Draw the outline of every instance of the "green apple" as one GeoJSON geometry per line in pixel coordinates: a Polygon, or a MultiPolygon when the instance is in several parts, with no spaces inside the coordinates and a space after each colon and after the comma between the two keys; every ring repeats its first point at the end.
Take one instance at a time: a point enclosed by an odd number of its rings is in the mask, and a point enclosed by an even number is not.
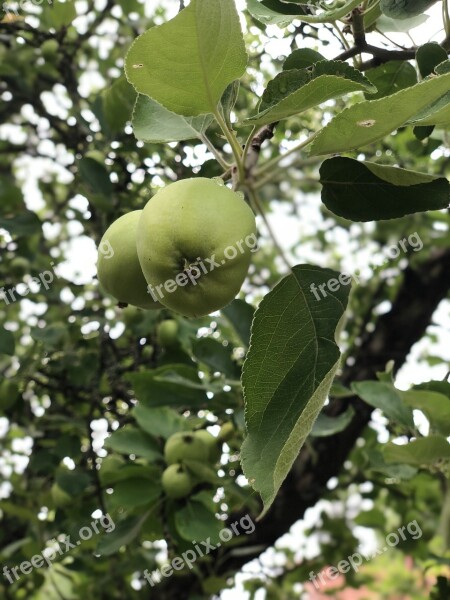
{"type": "Polygon", "coordinates": [[[208,448],[202,440],[197,438],[192,432],[177,432],[168,439],[165,445],[164,452],[166,463],[169,465],[183,461],[183,459],[188,459],[200,461],[204,461],[208,460],[209,452],[208,448]]]}
{"type": "Polygon", "coordinates": [[[179,499],[188,496],[192,490],[193,486],[193,482],[191,477],[187,471],[179,464],[172,464],[162,473],[162,486],[167,496],[174,499],[179,499]]]}
{"type": "Polygon", "coordinates": [[[176,182],[159,191],[145,206],[139,224],[137,234],[137,251],[144,275],[154,298],[165,306],[186,316],[195,317],[206,315],[225,306],[233,300],[239,291],[248,271],[252,251],[256,250],[256,226],[254,214],[241,195],[214,180],[203,178],[194,178],[176,182]]]}
{"type": "Polygon", "coordinates": [[[177,321],[172,319],[168,319],[160,323],[157,328],[157,340],[159,345],[165,348],[175,345],[177,341],[178,325],[177,321]]]}
{"type": "Polygon", "coordinates": [[[30,272],[31,267],[31,263],[27,258],[18,256],[13,258],[10,264],[11,275],[18,277],[22,277],[26,274],[30,272]]]}
{"type": "Polygon", "coordinates": [[[219,432],[218,439],[222,442],[226,442],[231,439],[234,435],[235,431],[233,423],[229,422],[228,422],[224,424],[223,424],[219,432]]]}
{"type": "Polygon", "coordinates": [[[199,439],[207,446],[209,454],[209,461],[214,464],[217,463],[221,456],[221,450],[219,442],[217,438],[215,437],[205,429],[195,431],[194,436],[199,439]]]}
{"type": "Polygon", "coordinates": [[[53,59],[56,55],[59,49],[59,45],[56,39],[49,39],[44,41],[41,47],[42,56],[47,60],[53,59]]]}
{"type": "Polygon", "coordinates": [[[147,285],[140,266],[136,249],[136,231],[142,211],[133,211],[117,219],[108,229],[104,235],[99,246],[97,268],[99,280],[104,290],[116,298],[121,303],[125,305],[131,305],[146,309],[160,308],[159,304],[153,300],[147,289],[147,285]]]}

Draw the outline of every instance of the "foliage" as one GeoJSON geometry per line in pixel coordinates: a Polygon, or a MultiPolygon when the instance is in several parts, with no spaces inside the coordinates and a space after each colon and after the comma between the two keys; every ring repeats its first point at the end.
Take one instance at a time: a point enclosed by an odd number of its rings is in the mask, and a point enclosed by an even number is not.
{"type": "Polygon", "coordinates": [[[1,9],[0,34],[0,197],[0,443],[1,447],[0,538],[2,566],[22,565],[68,534],[76,545],[49,563],[0,580],[0,595],[6,599],[145,598],[211,598],[232,587],[241,567],[273,545],[314,505],[319,516],[296,544],[278,545],[283,561],[244,582],[252,598],[263,587],[267,598],[296,598],[313,590],[311,575],[358,552],[358,528],[370,529],[380,548],[400,527],[417,522],[421,535],[406,535],[382,557],[377,552],[338,581],[343,588],[358,588],[377,598],[414,597],[446,598],[449,586],[450,506],[449,461],[450,386],[441,355],[423,356],[423,363],[438,367],[439,377],[405,388],[396,378],[414,344],[433,342],[432,315],[444,306],[450,287],[449,213],[450,25],[447,0],[443,0],[440,41],[400,48],[381,35],[415,28],[432,2],[248,0],[246,8],[230,0],[144,3],[139,0],[87,2],[55,2],[1,9]],[[151,311],[118,304],[99,287],[94,262],[103,234],[114,221],[143,207],[163,186],[193,177],[214,178],[238,191],[258,216],[259,248],[239,297],[215,314],[189,320],[163,306],[151,311]],[[282,250],[283,229],[277,218],[282,209],[297,218],[298,235],[292,251],[282,250]],[[346,274],[346,250],[365,259],[366,282],[346,274]],[[166,452],[175,439],[194,440],[201,453],[178,447],[174,465],[166,452]],[[320,550],[313,559],[304,546],[314,535],[320,550]],[[192,553],[197,559],[175,568],[177,558],[192,553]],[[164,576],[158,584],[148,575],[160,568],[164,576]],[[200,556],[197,547],[208,539],[210,548],[200,556]],[[368,260],[386,256],[381,266],[368,260]]]}

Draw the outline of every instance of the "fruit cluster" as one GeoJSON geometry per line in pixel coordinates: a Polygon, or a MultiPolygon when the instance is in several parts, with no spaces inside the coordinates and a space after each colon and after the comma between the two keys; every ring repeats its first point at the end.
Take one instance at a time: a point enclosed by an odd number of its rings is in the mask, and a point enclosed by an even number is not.
{"type": "Polygon", "coordinates": [[[202,429],[194,432],[178,432],[174,434],[167,440],[164,451],[165,459],[167,466],[162,476],[162,486],[167,496],[174,499],[180,499],[188,496],[196,485],[205,481],[212,483],[211,478],[215,478],[215,473],[209,467],[214,466],[219,460],[221,456],[221,442],[206,430],[202,429]]]}
{"type": "Polygon", "coordinates": [[[242,240],[256,239],[256,226],[254,214],[242,196],[217,181],[204,178],[194,178],[176,182],[165,187],[152,197],[143,210],[134,211],[122,216],[111,225],[104,235],[99,247],[98,268],[98,278],[103,288],[123,305],[129,304],[145,309],[166,307],[189,317],[204,316],[227,305],[238,294],[250,265],[252,246],[242,240]]]}

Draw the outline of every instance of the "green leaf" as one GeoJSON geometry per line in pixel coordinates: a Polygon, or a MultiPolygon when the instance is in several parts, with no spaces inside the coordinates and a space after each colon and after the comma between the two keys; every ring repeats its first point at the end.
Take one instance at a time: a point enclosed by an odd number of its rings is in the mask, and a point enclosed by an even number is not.
{"type": "Polygon", "coordinates": [[[263,24],[268,25],[276,24],[281,26],[289,23],[294,19],[300,18],[305,13],[300,6],[290,6],[280,0],[264,0],[261,2],[257,0],[246,0],[247,8],[248,12],[256,19],[263,24]]]}
{"type": "Polygon", "coordinates": [[[304,69],[309,67],[315,63],[321,61],[326,60],[324,56],[318,52],[312,49],[308,48],[301,48],[293,51],[286,59],[283,65],[283,70],[300,69],[304,69]]]}
{"type": "Polygon", "coordinates": [[[198,541],[210,539],[212,544],[216,544],[219,540],[219,533],[222,528],[222,523],[216,518],[214,513],[207,509],[203,503],[197,502],[192,500],[188,500],[187,505],[175,513],[175,523],[178,534],[184,539],[190,542],[194,540],[198,541]]]}
{"type": "Polygon", "coordinates": [[[97,553],[103,556],[110,556],[119,550],[122,546],[126,546],[138,536],[144,523],[150,514],[148,510],[144,515],[129,517],[117,524],[115,528],[111,533],[105,534],[99,542],[97,548],[97,553]]]}
{"type": "Polygon", "coordinates": [[[126,76],[138,93],[147,95],[172,112],[186,116],[195,116],[214,112],[228,84],[243,76],[247,63],[247,56],[239,20],[234,0],[216,0],[212,3],[208,0],[192,0],[188,7],[183,10],[172,20],[160,26],[152,28],[137,38],[128,52],[125,63],[126,76]]]}
{"type": "Polygon", "coordinates": [[[315,156],[347,151],[363,147],[382,138],[407,122],[447,93],[450,85],[450,74],[445,74],[424,81],[418,84],[386,97],[376,100],[364,101],[345,109],[339,114],[319,133],[312,146],[311,155],[315,156]]]}
{"type": "Polygon", "coordinates": [[[197,360],[207,365],[213,372],[217,371],[232,379],[239,377],[240,371],[236,364],[231,357],[231,347],[224,347],[222,343],[212,338],[199,338],[193,345],[193,353],[197,360]]]}
{"type": "Polygon", "coordinates": [[[414,390],[408,390],[410,391],[400,392],[402,398],[406,405],[410,406],[411,408],[421,410],[429,421],[431,428],[446,436],[450,436],[450,399],[446,396],[437,392],[414,390]]]}
{"type": "Polygon", "coordinates": [[[424,78],[433,73],[436,66],[447,60],[447,53],[445,49],[436,42],[431,42],[426,44],[425,44],[419,48],[416,53],[416,59],[421,76],[424,78]]]}
{"type": "Polygon", "coordinates": [[[155,143],[181,141],[188,140],[199,137],[204,133],[213,120],[213,116],[209,114],[196,117],[184,117],[168,110],[147,96],[142,95],[138,95],[133,113],[132,122],[134,133],[136,138],[145,142],[151,142],[155,143]]]}
{"type": "Polygon", "coordinates": [[[361,382],[354,382],[351,387],[354,392],[368,404],[383,411],[386,417],[410,429],[414,426],[412,411],[403,402],[401,394],[393,385],[385,382],[373,381],[363,381],[361,382]]]}
{"type": "Polygon", "coordinates": [[[349,406],[343,413],[335,417],[331,417],[321,413],[317,418],[314,424],[310,435],[314,437],[325,437],[330,436],[345,430],[351,421],[355,413],[353,407],[349,406]]]}
{"type": "Polygon", "coordinates": [[[9,356],[13,356],[15,351],[15,339],[13,333],[7,330],[0,326],[0,354],[4,354],[9,356]]]}
{"type": "Polygon", "coordinates": [[[257,115],[246,120],[250,123],[261,125],[281,120],[300,113],[308,109],[316,106],[330,99],[339,97],[348,93],[362,90],[369,91],[376,91],[375,87],[358,71],[345,62],[324,60],[316,63],[309,69],[283,71],[274,78],[268,85],[262,97],[257,115]]]}
{"type": "Polygon", "coordinates": [[[409,121],[410,123],[424,127],[431,126],[446,128],[450,125],[450,91],[447,94],[422,111],[409,121]]]}
{"type": "Polygon", "coordinates": [[[419,15],[425,11],[439,0],[381,0],[380,5],[383,14],[391,18],[398,19],[404,19],[419,15]]]}
{"type": "Polygon", "coordinates": [[[28,236],[41,232],[41,222],[35,213],[26,210],[10,218],[0,218],[0,227],[5,229],[13,236],[21,237],[28,236]]]}
{"type": "Polygon", "coordinates": [[[320,178],[322,185],[322,200],[329,210],[342,217],[355,221],[367,221],[397,218],[417,212],[447,208],[450,201],[449,183],[446,178],[368,162],[360,162],[346,157],[335,157],[325,161],[320,168],[320,178]]]}
{"type": "Polygon", "coordinates": [[[155,437],[162,437],[165,439],[169,438],[172,434],[188,428],[188,424],[185,418],[181,416],[175,411],[167,407],[155,408],[151,408],[142,404],[139,404],[133,409],[132,413],[138,424],[144,431],[155,437]]]}
{"type": "Polygon", "coordinates": [[[108,497],[109,501],[114,508],[124,508],[125,510],[145,505],[153,504],[159,498],[162,493],[162,488],[159,480],[153,481],[143,478],[130,478],[119,482],[114,487],[114,493],[108,497]]]}
{"type": "Polygon", "coordinates": [[[405,61],[390,61],[366,72],[366,77],[378,90],[377,94],[370,95],[369,100],[373,100],[387,96],[417,84],[417,74],[415,68],[409,63],[405,61]]]}
{"type": "Polygon", "coordinates": [[[404,445],[397,445],[393,443],[388,443],[383,449],[383,454],[387,462],[394,463],[402,463],[415,466],[428,465],[433,465],[441,460],[446,460],[450,459],[450,445],[445,438],[437,435],[432,435],[425,438],[421,438],[404,445]]]}
{"type": "Polygon", "coordinates": [[[47,5],[44,3],[43,11],[41,21],[49,27],[54,27],[55,29],[59,29],[65,26],[70,25],[77,15],[75,2],[68,0],[64,2],[60,1],[47,5]]]}
{"type": "Polygon", "coordinates": [[[71,496],[77,496],[83,493],[83,492],[90,483],[90,476],[86,473],[80,470],[69,471],[67,470],[61,470],[56,472],[55,479],[57,484],[62,490],[71,496]]]}
{"type": "Polygon", "coordinates": [[[318,301],[312,290],[314,286],[326,284],[339,275],[334,271],[308,265],[298,265],[264,298],[256,312],[252,329],[251,344],[244,367],[242,380],[244,391],[247,434],[241,450],[241,456],[244,473],[252,486],[261,494],[264,504],[263,515],[267,512],[290,469],[323,406],[339,364],[340,352],[334,338],[338,326],[342,321],[348,298],[349,286],[342,286],[318,301]]]}
{"type": "Polygon", "coordinates": [[[117,133],[123,130],[126,123],[131,120],[133,109],[136,99],[136,93],[134,89],[128,82],[123,75],[115,81],[111,86],[103,91],[101,95],[102,99],[103,117],[109,129],[113,133],[117,133]]]}
{"type": "Polygon", "coordinates": [[[231,324],[235,330],[243,344],[248,348],[250,340],[251,326],[255,312],[254,307],[244,301],[245,300],[236,299],[224,308],[221,311],[231,324]]]}
{"type": "Polygon", "coordinates": [[[84,157],[78,161],[79,175],[88,186],[93,193],[109,196],[113,193],[113,186],[108,173],[104,165],[92,158],[88,157],[84,157]]]}
{"type": "Polygon", "coordinates": [[[286,24],[295,19],[310,23],[334,23],[335,21],[344,17],[360,4],[360,0],[348,0],[347,2],[329,10],[323,10],[314,15],[306,14],[300,8],[294,9],[290,7],[285,9],[280,7],[284,4],[273,0],[264,0],[262,3],[257,0],[247,0],[247,9],[249,13],[262,23],[267,25],[276,24],[281,25],[286,24]]]}
{"type": "Polygon", "coordinates": [[[403,480],[409,480],[417,474],[417,468],[406,464],[387,464],[384,459],[383,454],[378,450],[371,450],[366,453],[370,462],[369,469],[376,472],[379,472],[388,477],[403,480]]]}
{"type": "Polygon", "coordinates": [[[185,365],[178,364],[176,365],[168,365],[154,370],[128,374],[126,378],[130,381],[139,401],[149,407],[166,406],[179,406],[194,407],[206,404],[207,398],[200,380],[198,376],[197,370],[185,365]]]}
{"type": "Polygon", "coordinates": [[[105,447],[117,452],[128,455],[133,454],[137,456],[146,458],[151,461],[161,459],[161,452],[156,440],[141,430],[128,425],[111,434],[111,436],[105,440],[105,447]]]}

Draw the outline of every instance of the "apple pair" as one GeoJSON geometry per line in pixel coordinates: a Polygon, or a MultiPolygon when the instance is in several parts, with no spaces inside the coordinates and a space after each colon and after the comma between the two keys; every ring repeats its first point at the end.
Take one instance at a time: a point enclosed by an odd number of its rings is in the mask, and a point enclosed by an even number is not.
{"type": "Polygon", "coordinates": [[[204,178],[192,178],[173,183],[161,190],[150,200],[142,211],[134,211],[121,217],[110,226],[103,237],[99,248],[98,277],[104,289],[122,304],[129,304],[146,309],[166,307],[189,317],[196,317],[206,315],[225,306],[234,299],[241,287],[248,270],[252,253],[256,248],[256,227],[254,214],[241,196],[217,181],[204,178]]]}
{"type": "Polygon", "coordinates": [[[162,475],[162,486],[167,496],[174,499],[180,499],[189,495],[196,484],[196,475],[201,475],[205,464],[215,465],[221,457],[221,441],[206,430],[202,429],[194,432],[178,432],[174,434],[167,440],[164,450],[165,460],[168,466],[162,475]],[[198,464],[199,472],[195,472],[198,464]]]}

